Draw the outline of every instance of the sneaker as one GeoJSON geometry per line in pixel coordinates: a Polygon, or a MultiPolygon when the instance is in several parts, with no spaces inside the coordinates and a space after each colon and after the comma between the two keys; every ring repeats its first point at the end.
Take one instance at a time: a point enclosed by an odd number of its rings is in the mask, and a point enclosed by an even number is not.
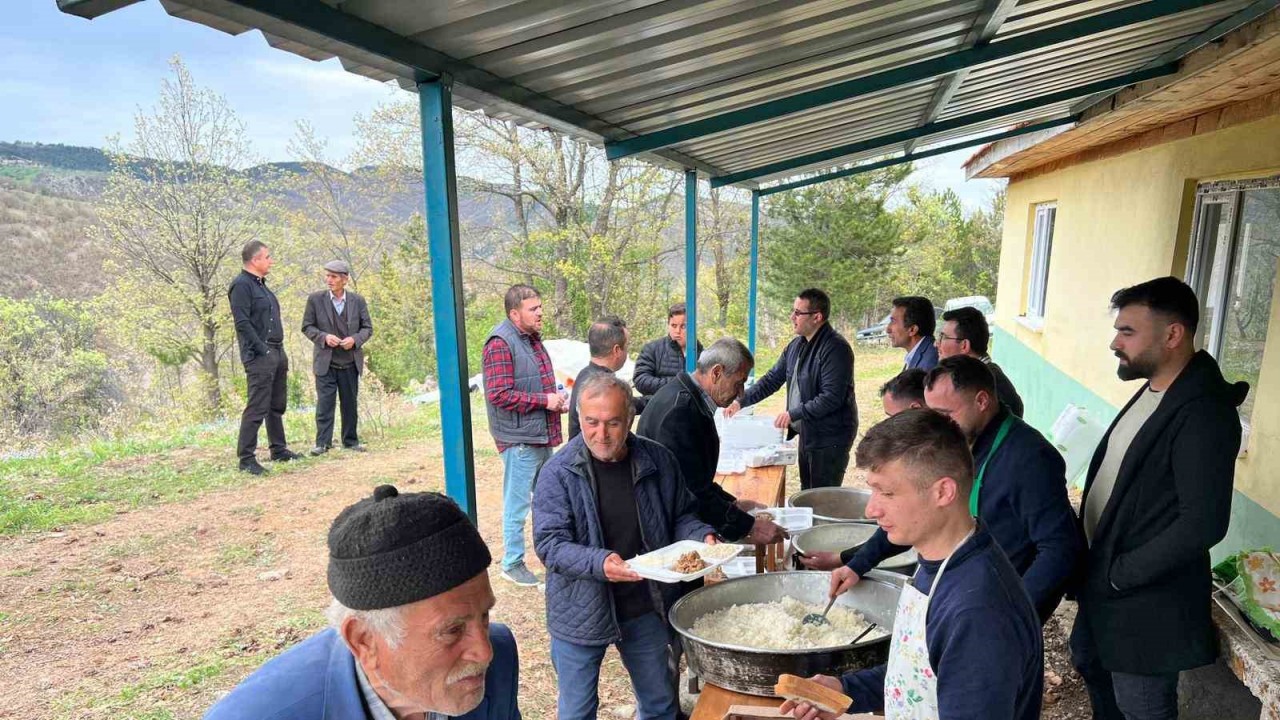
{"type": "Polygon", "coordinates": [[[326,446],[321,446],[317,445],[310,450],[309,453],[312,457],[316,457],[325,454],[330,448],[326,446]]]}
{"type": "Polygon", "coordinates": [[[239,470],[256,476],[260,476],[268,474],[268,471],[260,464],[255,460],[239,464],[239,470]]]}
{"type": "Polygon", "coordinates": [[[300,459],[304,456],[293,451],[286,449],[281,454],[271,456],[271,460],[275,462],[287,462],[300,459]]]}
{"type": "Polygon", "coordinates": [[[540,582],[537,576],[533,573],[523,564],[522,564],[503,570],[501,574],[502,578],[519,586],[530,587],[537,586],[540,582]]]}
{"type": "Polygon", "coordinates": [[[355,444],[357,445],[344,446],[344,450],[355,452],[367,452],[367,448],[361,444],[355,444]]]}

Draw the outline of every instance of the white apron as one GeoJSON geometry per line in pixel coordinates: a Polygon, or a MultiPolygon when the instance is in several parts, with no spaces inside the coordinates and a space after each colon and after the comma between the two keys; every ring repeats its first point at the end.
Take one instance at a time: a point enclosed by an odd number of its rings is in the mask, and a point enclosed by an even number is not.
{"type": "Polygon", "coordinates": [[[905,584],[896,611],[884,687],[885,720],[936,720],[939,716],[937,697],[937,676],[930,664],[926,635],[926,619],[931,596],[953,553],[973,535],[971,531],[943,562],[932,582],[928,596],[915,589],[912,581],[905,584]]]}

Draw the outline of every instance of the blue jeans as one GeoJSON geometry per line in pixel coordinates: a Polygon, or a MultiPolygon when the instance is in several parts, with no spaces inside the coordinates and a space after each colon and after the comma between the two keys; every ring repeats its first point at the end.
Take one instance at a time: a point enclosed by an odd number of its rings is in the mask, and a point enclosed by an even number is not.
{"type": "MultiPolygon", "coordinates": [[[[660,719],[673,720],[677,717],[678,699],[668,672],[668,657],[671,635],[663,618],[655,612],[621,623],[621,639],[616,645],[629,675],[637,701],[640,720],[660,719]]],[[[558,695],[558,720],[595,719],[598,709],[598,682],[601,663],[608,646],[579,645],[553,638],[551,642],[551,659],[557,675],[558,695]]]]}
{"type": "Polygon", "coordinates": [[[530,510],[531,494],[535,477],[541,467],[551,456],[553,448],[546,446],[533,446],[521,444],[507,448],[501,454],[504,466],[503,491],[503,532],[504,554],[501,562],[503,569],[510,569],[523,564],[525,552],[524,527],[530,510]]]}
{"type": "Polygon", "coordinates": [[[1178,720],[1178,672],[1149,675],[1108,671],[1102,666],[1090,628],[1078,617],[1071,633],[1070,646],[1072,663],[1084,678],[1089,695],[1095,720],[1178,720]]]}

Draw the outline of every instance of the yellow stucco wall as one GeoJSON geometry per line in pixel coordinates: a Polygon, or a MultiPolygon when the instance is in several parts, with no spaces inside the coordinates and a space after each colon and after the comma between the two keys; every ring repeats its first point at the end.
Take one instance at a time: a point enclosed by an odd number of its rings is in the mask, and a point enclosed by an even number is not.
{"type": "MultiPolygon", "coordinates": [[[[1196,182],[1242,177],[1264,177],[1280,173],[1280,115],[1263,120],[1037,176],[1009,184],[997,300],[997,324],[1057,368],[1116,407],[1122,406],[1139,385],[1120,382],[1115,375],[1116,361],[1108,349],[1112,333],[1108,299],[1115,289],[1162,275],[1183,276],[1196,182]],[[1025,312],[1035,204],[1056,201],[1057,209],[1042,330],[1032,330],[1017,320],[1025,312]]],[[[1238,463],[1235,487],[1273,514],[1280,515],[1280,302],[1273,302],[1267,346],[1257,392],[1248,456],[1238,463]]]]}

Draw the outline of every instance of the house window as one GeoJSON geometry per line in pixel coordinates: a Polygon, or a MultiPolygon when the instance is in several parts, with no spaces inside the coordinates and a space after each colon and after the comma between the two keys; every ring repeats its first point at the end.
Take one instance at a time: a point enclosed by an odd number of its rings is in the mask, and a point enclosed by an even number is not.
{"type": "Polygon", "coordinates": [[[1280,176],[1266,179],[1211,183],[1198,187],[1193,239],[1187,270],[1187,281],[1196,291],[1201,303],[1201,318],[1197,333],[1197,344],[1215,356],[1227,380],[1233,382],[1243,380],[1250,384],[1249,394],[1240,408],[1241,417],[1247,424],[1251,417],[1266,343],[1280,251],[1280,176]]]}
{"type": "Polygon", "coordinates": [[[1029,320],[1038,321],[1044,319],[1047,283],[1056,215],[1056,204],[1047,203],[1036,205],[1035,210],[1028,297],[1026,315],[1029,320]]]}

